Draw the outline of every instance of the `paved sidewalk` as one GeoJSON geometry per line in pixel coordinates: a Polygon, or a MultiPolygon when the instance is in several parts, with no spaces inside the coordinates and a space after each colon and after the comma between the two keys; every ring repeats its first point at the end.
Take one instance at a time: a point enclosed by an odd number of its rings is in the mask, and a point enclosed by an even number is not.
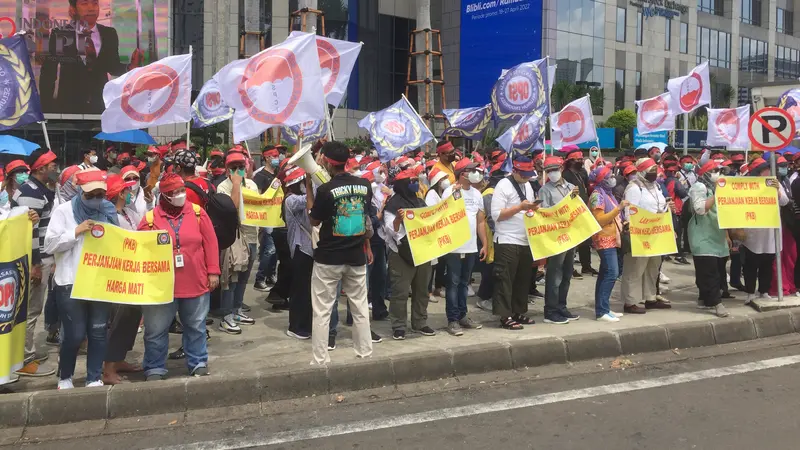
{"type": "MultiPolygon", "coordinates": [[[[543,299],[537,299],[530,312],[538,323],[521,331],[500,330],[498,319],[474,306],[477,298],[469,299],[470,317],[484,325],[482,330],[465,330],[462,337],[451,337],[444,329],[446,323],[443,298],[429,307],[429,325],[440,332],[432,338],[410,333],[405,341],[392,341],[389,321],[372,322],[373,330],[384,337],[384,341],[374,345],[373,358],[384,358],[435,350],[450,350],[478,344],[492,344],[539,338],[555,337],[566,338],[570,336],[605,331],[616,331],[656,325],[661,326],[706,321],[722,321],[760,314],[744,304],[744,293],[731,291],[738,298],[725,301],[732,318],[719,319],[708,312],[695,308],[696,292],[693,266],[682,266],[667,262],[663,268],[664,273],[672,279],[667,297],[673,302],[673,309],[652,311],[644,315],[626,315],[617,323],[610,324],[595,321],[593,309],[595,278],[588,276],[581,280],[573,280],[568,303],[573,312],[581,315],[581,319],[568,325],[550,325],[542,323],[543,299]]],[[[256,319],[256,325],[244,326],[242,335],[229,335],[217,329],[218,320],[211,327],[211,340],[209,344],[211,378],[228,378],[232,376],[248,376],[273,369],[308,368],[311,360],[310,341],[298,341],[285,335],[289,312],[272,312],[269,304],[264,301],[266,294],[254,291],[251,284],[245,302],[253,308],[250,315],[256,319]]],[[[356,360],[352,347],[350,327],[344,325],[345,312],[344,305],[340,305],[340,322],[336,350],[331,352],[332,363],[348,363],[356,360]]],[[[24,378],[14,384],[3,386],[0,390],[19,392],[55,389],[58,380],[54,376],[42,378],[24,378]]],[[[186,371],[183,361],[167,361],[171,378],[186,377],[186,371]]],[[[55,366],[58,357],[57,348],[44,345],[44,331],[36,333],[42,349],[50,351],[49,364],[55,366]]],[[[76,386],[84,385],[85,369],[85,355],[79,357],[74,381],[76,386]]],[[[141,362],[143,345],[140,333],[134,350],[129,354],[128,361],[141,362]]],[[[617,283],[612,298],[612,310],[622,312],[617,283]]],[[[180,345],[180,335],[170,335],[171,351],[180,345]]],[[[144,381],[140,373],[127,376],[127,382],[137,383],[144,381]]],[[[476,274],[476,291],[480,275],[476,274]]]]}

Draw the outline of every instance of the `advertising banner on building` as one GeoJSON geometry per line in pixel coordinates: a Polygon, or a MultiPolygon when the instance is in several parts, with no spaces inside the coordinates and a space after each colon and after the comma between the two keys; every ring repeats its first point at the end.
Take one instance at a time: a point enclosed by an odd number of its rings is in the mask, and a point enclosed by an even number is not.
{"type": "Polygon", "coordinates": [[[0,35],[6,37],[20,31],[29,31],[27,41],[44,113],[101,114],[104,109],[102,94],[106,83],[111,79],[122,75],[131,69],[149,64],[169,54],[170,2],[166,0],[79,0],[72,5],[69,0],[40,0],[22,2],[21,15],[17,16],[16,2],[12,0],[0,5],[0,35]]]}

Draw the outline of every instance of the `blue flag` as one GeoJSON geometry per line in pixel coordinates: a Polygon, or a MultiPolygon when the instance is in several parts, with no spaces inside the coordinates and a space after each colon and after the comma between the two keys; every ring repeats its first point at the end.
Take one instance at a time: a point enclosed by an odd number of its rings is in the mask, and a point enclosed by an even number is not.
{"type": "Polygon", "coordinates": [[[217,79],[212,77],[202,87],[196,99],[192,105],[191,114],[193,126],[197,128],[201,128],[215,124],[229,119],[233,116],[234,110],[227,105],[221,95],[217,79]]]}
{"type": "Polygon", "coordinates": [[[304,123],[288,127],[281,127],[281,139],[286,140],[289,144],[294,145],[297,143],[297,136],[300,130],[303,129],[303,142],[314,142],[326,136],[328,130],[326,118],[321,120],[304,122],[304,123]]]}
{"type": "Polygon", "coordinates": [[[447,136],[470,138],[474,138],[478,139],[485,131],[487,127],[492,121],[492,105],[488,104],[482,107],[476,107],[460,109],[444,109],[443,112],[449,123],[449,125],[442,134],[442,137],[447,136]]]}
{"type": "Polygon", "coordinates": [[[31,123],[44,121],[39,94],[38,93],[24,36],[19,34],[8,38],[0,39],[0,131],[21,127],[31,123]]]}
{"type": "Polygon", "coordinates": [[[535,61],[522,63],[504,72],[494,85],[491,94],[492,105],[496,116],[500,119],[519,119],[529,113],[537,111],[543,116],[549,115],[549,89],[547,59],[541,59],[535,61]]]}
{"type": "Polygon", "coordinates": [[[359,127],[367,129],[379,155],[381,162],[387,162],[405,153],[416,149],[428,142],[435,139],[432,133],[428,129],[421,118],[403,96],[401,100],[381,111],[370,113],[358,123],[359,127]]]}

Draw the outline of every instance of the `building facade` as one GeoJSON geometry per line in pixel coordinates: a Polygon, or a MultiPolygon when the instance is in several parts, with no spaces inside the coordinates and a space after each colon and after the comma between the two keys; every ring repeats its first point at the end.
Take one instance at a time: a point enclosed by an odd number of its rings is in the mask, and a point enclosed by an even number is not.
{"type": "MultiPolygon", "coordinates": [[[[442,31],[443,71],[434,63],[432,78],[443,76],[448,109],[488,104],[490,88],[502,69],[526,61],[547,56],[557,65],[556,82],[582,85],[595,89],[603,99],[594,113],[602,119],[622,108],[633,109],[633,100],[655,96],[664,92],[667,80],[685,74],[695,65],[708,59],[711,68],[715,108],[749,103],[747,84],[800,78],[800,34],[794,31],[794,12],[800,10],[799,0],[430,0],[431,27],[442,31]]],[[[101,16],[119,30],[121,60],[144,38],[159,57],[193,51],[193,83],[195,91],[225,65],[285,39],[292,29],[300,29],[300,19],[290,15],[302,6],[296,0],[100,0],[101,16]],[[137,28],[137,15],[129,10],[135,2],[153,10],[137,28]]],[[[356,123],[369,112],[384,108],[397,100],[406,88],[410,34],[417,26],[418,0],[320,0],[308,3],[325,12],[325,34],[330,37],[365,42],[345,97],[332,118],[336,137],[352,137],[365,134],[356,123]]],[[[100,131],[99,115],[78,110],[46,113],[52,146],[70,156],[91,141],[91,137],[100,131]]],[[[0,9],[0,34],[7,33],[2,18],[9,15],[21,26],[24,17],[43,19],[35,24],[28,20],[28,26],[47,28],[50,16],[68,14],[68,0],[14,0],[0,9]]],[[[151,128],[150,133],[161,143],[185,134],[185,124],[151,128]]],[[[18,133],[41,142],[41,129],[31,125],[18,133]]],[[[438,85],[433,95],[435,112],[443,107],[438,85]]],[[[413,87],[408,96],[414,104],[418,93],[413,87]]],[[[38,50],[46,49],[46,41],[35,44],[38,50]]]]}

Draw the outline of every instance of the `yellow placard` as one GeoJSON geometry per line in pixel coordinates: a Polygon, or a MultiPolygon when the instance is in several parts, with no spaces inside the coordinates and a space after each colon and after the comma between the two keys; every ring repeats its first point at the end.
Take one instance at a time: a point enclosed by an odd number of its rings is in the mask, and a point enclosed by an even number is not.
{"type": "MultiPolygon", "coordinates": [[[[165,231],[129,231],[106,223],[94,225],[85,235],[79,263],[71,296],[77,299],[136,305],[149,305],[171,303],[174,298],[174,273],[173,248],[170,234],[165,231]]],[[[186,216],[184,220],[197,220],[193,215],[186,216]]]]}
{"type": "Polygon", "coordinates": [[[284,194],[279,180],[275,179],[268,189],[262,194],[252,190],[242,187],[243,207],[241,209],[240,220],[242,224],[263,227],[284,227],[285,225],[282,215],[282,206],[284,194]]]}
{"type": "Polygon", "coordinates": [[[465,203],[459,191],[454,191],[453,195],[436,205],[429,207],[405,210],[403,220],[415,266],[418,266],[456,250],[469,241],[472,231],[466,214],[465,203]]]}
{"type": "Polygon", "coordinates": [[[30,292],[30,269],[32,249],[32,225],[26,213],[18,216],[0,221],[0,281],[0,385],[9,382],[14,372],[23,366],[26,331],[27,312],[30,292]]]}
{"type": "Polygon", "coordinates": [[[672,215],[670,211],[660,214],[652,213],[636,206],[629,206],[629,224],[631,243],[631,255],[635,257],[644,257],[668,255],[677,253],[677,248],[672,215]]]}
{"type": "Polygon", "coordinates": [[[778,203],[778,194],[777,189],[766,185],[768,179],[778,182],[774,177],[751,177],[726,177],[718,179],[715,195],[718,217],[718,224],[721,229],[776,228],[780,228],[780,215],[778,203]]]}
{"type": "Polygon", "coordinates": [[[598,232],[601,228],[594,217],[580,197],[569,195],[553,206],[548,208],[541,208],[535,211],[528,211],[525,215],[525,226],[529,244],[534,260],[539,260],[565,252],[575,247],[598,232]]]}

